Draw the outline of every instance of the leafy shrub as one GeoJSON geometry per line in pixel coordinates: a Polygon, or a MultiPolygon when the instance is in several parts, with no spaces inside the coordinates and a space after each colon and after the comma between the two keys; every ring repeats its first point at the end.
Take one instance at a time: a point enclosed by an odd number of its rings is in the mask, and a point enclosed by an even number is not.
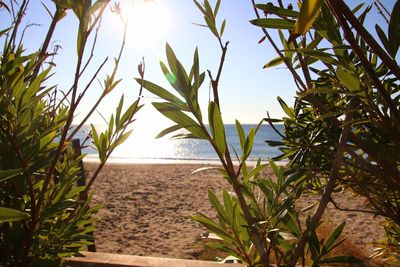
{"type": "MultiPolygon", "coordinates": [[[[122,113],[124,100],[122,96],[115,115],[111,116],[108,129],[99,135],[93,126],[93,143],[97,147],[100,157],[100,165],[86,186],[77,186],[77,180],[82,178],[80,162],[84,156],[76,156],[70,144],[72,139],[105,96],[113,90],[119,81],[115,79],[120,57],[115,59],[114,71],[104,80],[104,92],[99,98],[98,102],[78,126],[72,126],[75,112],[87,89],[81,92],[78,89],[78,83],[84,73],[86,63],[83,60],[85,48],[88,44],[88,39],[99,22],[108,3],[107,1],[98,1],[92,4],[91,1],[60,1],[54,1],[56,8],[51,25],[40,50],[29,55],[25,52],[21,35],[19,31],[23,16],[28,10],[28,1],[22,1],[10,27],[1,31],[1,36],[4,47],[0,57],[0,226],[0,266],[58,266],[61,258],[77,254],[79,250],[93,242],[93,236],[88,234],[94,230],[96,219],[93,215],[99,210],[100,206],[89,207],[91,196],[87,197],[88,191],[112,151],[128,137],[127,127],[133,120],[133,116],[140,108],[138,101],[134,102],[122,113]],[[45,60],[49,57],[48,46],[57,24],[66,14],[67,10],[72,10],[79,19],[79,28],[77,32],[77,63],[73,86],[69,92],[59,99],[56,86],[48,86],[48,80],[54,64],[44,65],[45,60]]],[[[91,82],[86,87],[91,87],[91,82]]]]}
{"type": "MultiPolygon", "coordinates": [[[[383,256],[389,262],[399,262],[400,247],[398,241],[399,225],[400,169],[399,138],[400,134],[399,87],[400,69],[395,59],[400,45],[399,35],[400,4],[397,0],[390,15],[387,10],[378,0],[375,5],[387,22],[387,36],[379,25],[374,26],[382,47],[370,33],[372,29],[363,28],[372,7],[361,4],[352,10],[342,1],[304,1],[303,6],[308,6],[313,16],[307,16],[302,7],[299,12],[284,7],[281,2],[278,6],[259,4],[255,7],[264,12],[265,17],[252,20],[253,24],[262,28],[265,35],[273,44],[280,56],[266,65],[271,66],[284,63],[291,72],[298,86],[296,101],[293,107],[289,107],[280,99],[281,105],[287,116],[283,120],[285,127],[282,144],[278,144],[283,152],[279,159],[288,159],[290,171],[298,173],[309,188],[321,192],[322,196],[319,209],[323,211],[329,201],[336,205],[331,193],[335,190],[350,190],[358,195],[365,197],[368,202],[366,212],[384,216],[388,221],[384,224],[388,240],[383,242],[375,256],[383,256]],[[268,31],[273,28],[280,33],[282,51],[270,37],[268,31]],[[293,28],[294,31],[285,36],[284,30],[293,28]]],[[[319,220],[320,214],[315,214],[315,223],[319,220]]]]}
{"type": "Polygon", "coordinates": [[[246,134],[238,120],[236,126],[241,146],[241,151],[233,151],[238,166],[234,165],[233,157],[226,141],[223,119],[221,115],[218,93],[218,83],[221,75],[229,42],[223,43],[222,38],[225,26],[225,21],[218,27],[216,18],[220,4],[219,0],[213,9],[209,2],[205,0],[203,4],[195,3],[204,16],[206,25],[217,39],[221,49],[221,59],[215,80],[210,71],[208,72],[213,90],[213,100],[209,101],[208,116],[209,128],[205,126],[198,100],[198,91],[205,78],[205,72],[199,72],[199,54],[196,48],[190,71],[186,71],[170,46],[166,44],[166,51],[168,66],[161,61],[161,68],[167,79],[177,95],[147,80],[136,79],[145,89],[161,98],[164,102],[153,103],[154,107],[165,116],[173,121],[175,125],[161,132],[159,137],[180,130],[174,137],[179,138],[194,138],[208,140],[215,150],[223,166],[219,170],[223,176],[232,186],[232,194],[226,189],[222,194],[222,202],[217,198],[216,193],[209,191],[209,198],[218,215],[217,221],[199,213],[192,218],[205,226],[211,233],[206,236],[212,240],[209,245],[235,256],[248,266],[269,266],[274,262],[280,266],[293,266],[297,261],[297,247],[301,247],[300,255],[303,259],[303,266],[308,261],[309,266],[318,266],[322,264],[333,264],[358,263],[358,260],[350,256],[331,256],[327,254],[335,247],[342,242],[338,240],[345,224],[339,225],[324,242],[315,232],[319,222],[312,217],[302,224],[307,225],[306,230],[302,228],[295,205],[296,201],[307,188],[307,182],[304,178],[304,173],[290,169],[286,171],[272,162],[263,165],[259,160],[252,170],[248,167],[246,162],[252,150],[254,138],[259,128],[252,129],[246,134]],[[269,165],[278,179],[267,178],[262,171],[269,165]]]}

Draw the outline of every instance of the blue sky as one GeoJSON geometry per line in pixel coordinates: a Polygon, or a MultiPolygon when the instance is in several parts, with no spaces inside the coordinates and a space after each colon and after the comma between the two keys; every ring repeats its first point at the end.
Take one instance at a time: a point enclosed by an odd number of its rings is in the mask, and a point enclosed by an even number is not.
{"type": "MultiPolygon", "coordinates": [[[[267,69],[261,68],[264,64],[276,56],[271,46],[266,42],[258,45],[258,40],[263,36],[261,30],[248,22],[255,17],[250,0],[223,0],[219,13],[219,24],[225,17],[228,23],[222,40],[230,42],[224,69],[220,83],[220,93],[222,112],[225,123],[233,123],[236,118],[243,123],[257,123],[269,112],[272,117],[281,117],[283,113],[276,99],[278,95],[289,103],[293,102],[296,88],[288,71],[282,67],[267,69]]],[[[192,22],[203,23],[202,15],[191,0],[155,0],[162,8],[162,14],[155,10],[149,13],[139,21],[131,18],[127,44],[118,76],[124,80],[99,108],[99,112],[108,118],[118,102],[120,96],[123,92],[129,101],[133,101],[138,93],[139,87],[132,77],[138,77],[137,66],[144,56],[146,63],[146,78],[169,89],[168,85],[159,67],[159,60],[165,60],[164,50],[166,41],[171,45],[186,67],[190,68],[194,50],[198,46],[200,57],[200,65],[202,70],[210,69],[215,77],[221,52],[216,40],[206,28],[195,26],[192,22]]],[[[71,12],[61,21],[53,39],[53,44],[62,46],[54,60],[57,65],[53,70],[55,74],[48,83],[58,84],[59,89],[66,90],[71,86],[76,62],[76,35],[77,21],[71,12]]],[[[107,11],[100,31],[94,58],[81,84],[85,85],[84,81],[88,80],[107,55],[110,59],[99,77],[101,79],[111,71],[113,63],[112,58],[117,55],[122,36],[122,25],[116,16],[107,11]]],[[[25,44],[29,50],[39,48],[51,19],[39,1],[32,0],[24,23],[42,23],[42,27],[31,27],[25,38],[25,44]]],[[[148,104],[137,117],[139,123],[159,125],[167,124],[165,120],[148,104]]],[[[95,101],[102,89],[96,82],[90,90],[84,103],[78,110],[81,115],[85,113],[95,101]]],[[[200,99],[205,109],[208,104],[209,81],[207,78],[201,89],[200,99]]],[[[0,11],[1,25],[11,17],[4,11],[0,11]]],[[[144,104],[155,100],[149,93],[145,92],[144,104]]],[[[140,6],[144,0],[134,0],[139,14],[143,13],[140,6]]],[[[42,2],[54,11],[54,4],[50,1],[46,0],[42,2]]],[[[90,121],[97,124],[101,123],[100,117],[96,115],[90,121]]],[[[128,11],[127,4],[133,0],[121,0],[122,6],[128,11]]],[[[351,5],[360,1],[346,1],[351,5]]],[[[373,22],[382,20],[379,15],[373,22]]],[[[387,1],[391,7],[394,1],[387,1]]],[[[128,14],[134,14],[131,9],[128,14]]]]}

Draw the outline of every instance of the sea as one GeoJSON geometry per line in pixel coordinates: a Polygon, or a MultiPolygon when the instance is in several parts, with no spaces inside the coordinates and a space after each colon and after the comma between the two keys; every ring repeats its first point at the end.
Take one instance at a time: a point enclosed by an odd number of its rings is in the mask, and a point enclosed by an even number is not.
{"type": "MultiPolygon", "coordinates": [[[[115,150],[109,159],[109,162],[120,163],[216,163],[220,160],[210,144],[206,140],[190,139],[174,139],[169,136],[157,139],[155,137],[158,133],[149,128],[134,130],[130,138],[115,150]]],[[[261,158],[262,161],[266,161],[281,154],[278,148],[269,146],[265,140],[281,141],[281,136],[269,125],[263,124],[260,128],[255,138],[252,152],[248,160],[253,162],[261,158]]],[[[228,145],[233,159],[236,157],[234,151],[241,153],[239,138],[234,124],[228,124],[224,126],[228,145]]],[[[96,150],[91,142],[87,142],[83,152],[88,156],[84,157],[86,161],[98,161],[98,155],[96,150]]],[[[90,128],[86,125],[76,136],[83,142],[90,128]]],[[[253,128],[257,126],[252,124],[243,124],[243,128],[246,134],[253,128]]],[[[283,125],[275,125],[276,129],[281,132],[283,129],[283,125]]]]}

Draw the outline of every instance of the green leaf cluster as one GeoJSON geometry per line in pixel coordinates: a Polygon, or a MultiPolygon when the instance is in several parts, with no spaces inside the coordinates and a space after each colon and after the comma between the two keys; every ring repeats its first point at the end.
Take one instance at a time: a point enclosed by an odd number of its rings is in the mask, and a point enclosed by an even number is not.
{"type": "MultiPolygon", "coordinates": [[[[280,97],[278,100],[285,114],[281,121],[284,125],[282,142],[267,142],[271,145],[279,147],[282,153],[277,159],[287,159],[292,172],[298,176],[297,186],[305,186],[313,192],[323,194],[335,164],[339,157],[343,157],[335,181],[335,191],[350,190],[356,195],[361,195],[367,199],[366,210],[385,217],[393,230],[400,226],[399,211],[400,184],[398,178],[400,174],[400,158],[399,149],[400,123],[399,85],[400,71],[396,58],[399,46],[399,1],[395,2],[385,29],[379,25],[374,26],[381,45],[368,33],[367,20],[373,7],[361,4],[351,10],[342,0],[338,6],[332,1],[303,1],[298,15],[291,10],[271,5],[255,5],[258,9],[268,12],[268,19],[275,19],[279,21],[280,27],[266,24],[264,18],[253,20],[253,24],[267,31],[279,28],[280,44],[279,57],[271,60],[265,67],[272,67],[278,64],[285,64],[292,74],[298,86],[295,103],[291,108],[280,97]],[[284,33],[284,24],[293,19],[297,20],[295,24],[302,30],[284,33]],[[349,128],[350,132],[344,146],[340,149],[339,144],[345,128],[349,128]],[[298,41],[294,37],[300,37],[298,41]]],[[[400,247],[389,240],[398,240],[398,231],[387,231],[387,251],[381,246],[378,254],[393,262],[398,261],[393,256],[393,251],[399,252],[400,247]]]]}
{"type": "Polygon", "coordinates": [[[134,121],[133,117],[141,107],[139,100],[131,104],[124,110],[124,97],[121,98],[115,114],[111,116],[107,129],[104,133],[98,133],[93,126],[92,131],[94,145],[98,148],[101,161],[99,166],[88,180],[87,185],[80,185],[86,175],[83,169],[82,161],[85,155],[80,155],[80,147],[72,147],[71,141],[106,95],[116,87],[120,80],[114,80],[123,48],[122,46],[119,58],[115,60],[115,64],[112,74],[105,79],[105,90],[82,122],[76,126],[72,125],[78,106],[97,74],[90,79],[84,90],[80,90],[78,84],[91,60],[83,62],[85,48],[90,34],[97,25],[108,2],[100,0],[93,3],[89,0],[72,1],[66,0],[54,0],[56,7],[54,15],[45,7],[53,19],[40,51],[28,55],[23,47],[23,34],[18,33],[22,22],[22,15],[29,11],[28,1],[21,2],[18,12],[21,16],[10,22],[11,27],[1,31],[0,37],[4,48],[0,53],[0,225],[0,265],[24,267],[31,266],[59,266],[62,258],[74,256],[94,242],[93,232],[98,219],[94,216],[102,206],[90,206],[91,196],[88,191],[113,150],[128,138],[130,132],[127,127],[134,121]],[[79,19],[77,63],[73,87],[61,96],[57,86],[49,86],[49,79],[56,64],[52,62],[47,65],[49,54],[47,50],[57,24],[70,8],[79,19]],[[16,38],[21,38],[17,46],[16,38]]]}

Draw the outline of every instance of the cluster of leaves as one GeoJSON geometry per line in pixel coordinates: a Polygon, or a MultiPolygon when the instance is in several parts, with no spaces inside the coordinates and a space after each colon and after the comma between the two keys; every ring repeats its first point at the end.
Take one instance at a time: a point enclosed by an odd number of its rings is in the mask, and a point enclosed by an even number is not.
{"type": "Polygon", "coordinates": [[[13,14],[15,18],[10,27],[0,32],[4,48],[0,55],[0,142],[1,146],[0,161],[0,266],[58,266],[61,258],[77,254],[83,248],[93,242],[93,236],[88,234],[93,231],[96,220],[94,216],[101,206],[89,207],[90,197],[88,191],[112,151],[127,138],[130,132],[126,132],[129,124],[133,122],[133,116],[141,107],[137,101],[132,104],[123,112],[123,97],[118,105],[115,118],[112,116],[107,130],[99,135],[93,127],[94,144],[98,149],[101,163],[85,187],[76,185],[84,174],[80,164],[85,155],[78,155],[71,145],[71,140],[90,116],[100,102],[118,83],[115,78],[120,56],[115,61],[115,66],[112,73],[104,82],[104,92],[99,98],[97,103],[78,126],[71,126],[75,111],[86,92],[92,86],[90,81],[81,92],[78,87],[78,83],[91,59],[83,64],[84,51],[89,37],[97,25],[107,5],[108,1],[98,1],[93,4],[89,1],[55,1],[55,11],[51,25],[42,46],[37,52],[29,54],[24,50],[22,37],[18,32],[23,16],[27,12],[29,1],[23,1],[17,14],[13,14]],[[80,22],[77,45],[77,63],[74,84],[68,92],[59,99],[57,87],[47,85],[54,63],[47,67],[43,64],[50,55],[47,50],[57,24],[66,14],[69,9],[73,10],[80,22]]]}
{"type": "MultiPolygon", "coordinates": [[[[227,50],[227,44],[223,45],[221,33],[217,32],[216,14],[220,5],[219,0],[213,9],[209,2],[205,0],[203,4],[195,3],[204,16],[206,25],[217,39],[221,47],[222,54],[216,78],[208,71],[213,91],[213,99],[209,101],[208,110],[208,126],[205,125],[198,100],[199,89],[205,78],[205,73],[199,71],[199,57],[197,49],[194,54],[193,64],[190,71],[186,71],[170,46],[166,44],[166,53],[168,64],[160,63],[162,71],[176,94],[172,93],[166,89],[147,80],[137,79],[138,83],[150,92],[161,98],[165,102],[156,102],[152,105],[162,114],[176,124],[159,133],[159,137],[175,132],[174,138],[191,138],[204,139],[209,141],[221,161],[222,167],[216,167],[222,175],[231,185],[232,194],[227,190],[222,191],[222,203],[215,192],[209,191],[209,200],[217,212],[217,221],[200,213],[194,215],[193,219],[206,227],[210,231],[206,235],[210,246],[228,253],[235,257],[248,266],[269,266],[274,262],[280,266],[291,266],[298,261],[292,257],[299,242],[305,241],[305,232],[311,237],[306,240],[307,247],[302,247],[303,265],[307,259],[310,266],[318,266],[324,264],[338,264],[359,262],[352,256],[333,256],[329,254],[340,242],[339,237],[344,227],[344,223],[337,227],[325,241],[317,237],[316,227],[303,229],[295,205],[296,201],[303,192],[306,186],[298,172],[292,172],[288,176],[282,167],[278,167],[272,162],[263,165],[260,160],[251,170],[246,162],[253,148],[254,137],[260,129],[261,123],[256,127],[245,133],[241,124],[236,120],[236,127],[240,143],[240,152],[233,149],[229,151],[218,96],[218,83],[227,50]],[[263,171],[268,167],[272,168],[277,179],[266,176],[263,171]],[[232,151],[238,164],[233,163],[232,151]]],[[[293,112],[290,108],[286,107],[287,111],[293,112]]],[[[308,224],[314,223],[309,219],[308,224]]],[[[225,27],[223,22],[221,29],[225,27]]]]}
{"type": "Polygon", "coordinates": [[[396,1],[391,14],[381,13],[388,23],[386,34],[379,25],[375,27],[383,48],[377,42],[363,26],[372,7],[361,4],[352,10],[342,1],[303,1],[300,12],[289,9],[282,5],[260,4],[254,5],[266,15],[250,22],[261,27],[266,37],[270,38],[267,30],[274,29],[278,31],[282,48],[272,41],[279,57],[267,63],[265,67],[271,67],[284,63],[291,72],[298,86],[297,96],[293,108],[289,107],[280,99],[281,105],[287,116],[283,120],[285,127],[282,143],[271,142],[270,145],[278,145],[283,153],[278,159],[289,159],[289,168],[300,175],[310,188],[324,194],[320,206],[323,211],[329,201],[335,203],[330,194],[335,190],[348,189],[366,198],[368,203],[366,212],[386,217],[387,246],[382,244],[376,255],[384,256],[388,262],[399,262],[400,247],[398,242],[392,242],[399,239],[400,175],[400,122],[399,88],[400,68],[395,60],[400,44],[399,20],[400,16],[400,2],[396,1]],[[309,11],[307,16],[302,10],[306,5],[309,11]],[[285,35],[284,30],[293,30],[285,35]]]}

